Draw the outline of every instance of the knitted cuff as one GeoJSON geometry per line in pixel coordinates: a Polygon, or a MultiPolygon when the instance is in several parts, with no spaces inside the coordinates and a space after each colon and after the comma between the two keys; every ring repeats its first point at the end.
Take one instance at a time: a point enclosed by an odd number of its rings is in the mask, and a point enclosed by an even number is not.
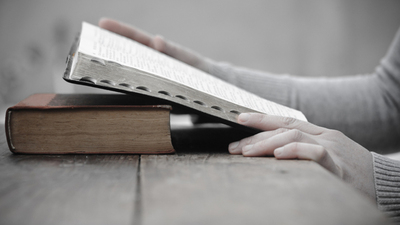
{"type": "Polygon", "coordinates": [[[394,160],[388,158],[373,152],[371,152],[373,157],[374,173],[375,184],[376,194],[376,199],[379,209],[384,212],[390,217],[397,221],[400,221],[400,161],[394,160]]]}

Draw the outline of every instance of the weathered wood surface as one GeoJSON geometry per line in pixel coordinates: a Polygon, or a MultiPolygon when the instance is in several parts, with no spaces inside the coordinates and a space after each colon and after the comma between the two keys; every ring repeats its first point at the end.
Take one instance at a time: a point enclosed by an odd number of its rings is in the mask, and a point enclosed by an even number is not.
{"type": "Polygon", "coordinates": [[[245,158],[241,156],[229,156],[225,154],[189,154],[185,155],[162,155],[142,156],[141,161],[142,193],[142,213],[143,224],[158,224],[162,222],[166,224],[317,224],[382,224],[382,216],[371,203],[354,190],[333,177],[314,163],[306,161],[278,161],[272,158],[245,158]]]}
{"type": "Polygon", "coordinates": [[[4,138],[4,126],[0,126],[1,130],[0,141],[1,145],[0,158],[0,224],[29,224],[33,225],[58,224],[131,224],[135,215],[136,185],[138,162],[139,155],[17,155],[10,152],[4,138]]]}
{"type": "Polygon", "coordinates": [[[149,224],[295,224],[385,224],[385,219],[372,202],[312,161],[286,160],[279,161],[274,158],[267,157],[249,158],[227,154],[225,145],[236,138],[245,134],[224,130],[220,131],[229,135],[216,135],[216,130],[206,128],[195,130],[181,130],[180,134],[175,133],[176,146],[185,140],[186,149],[179,146],[175,155],[141,155],[141,180],[142,224],[149,224]],[[197,151],[195,145],[201,144],[206,147],[204,140],[208,140],[208,148],[212,148],[213,143],[218,143],[219,152],[215,153],[197,151]],[[202,136],[208,137],[202,141],[198,137],[202,136]],[[216,141],[222,136],[223,142],[216,141]]]}
{"type": "Polygon", "coordinates": [[[178,154],[168,155],[78,155],[51,156],[29,155],[12,155],[6,146],[3,133],[1,134],[0,169],[0,224],[185,224],[350,224],[384,224],[388,222],[370,201],[311,161],[278,161],[273,158],[247,158],[229,155],[226,150],[226,144],[245,135],[225,128],[218,130],[204,127],[196,130],[182,129],[173,132],[174,144],[178,154]]]}

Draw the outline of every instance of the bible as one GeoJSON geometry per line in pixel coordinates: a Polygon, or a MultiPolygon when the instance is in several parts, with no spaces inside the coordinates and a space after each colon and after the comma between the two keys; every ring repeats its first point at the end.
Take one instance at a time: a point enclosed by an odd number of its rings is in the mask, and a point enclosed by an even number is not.
{"type": "Polygon", "coordinates": [[[11,151],[15,153],[42,154],[150,154],[173,153],[174,149],[172,145],[170,130],[170,117],[171,105],[151,105],[153,102],[139,98],[134,98],[130,96],[117,94],[34,94],[7,110],[5,123],[7,142],[11,151]]]}
{"type": "Polygon", "coordinates": [[[236,121],[239,114],[245,112],[254,112],[295,118],[301,120],[306,120],[305,116],[299,111],[267,100],[230,84],[213,76],[130,39],[108,31],[83,21],[81,31],[75,41],[67,58],[67,66],[63,78],[69,82],[135,95],[142,95],[161,100],[173,106],[182,106],[201,115],[205,115],[229,125],[240,126],[236,121]]]}

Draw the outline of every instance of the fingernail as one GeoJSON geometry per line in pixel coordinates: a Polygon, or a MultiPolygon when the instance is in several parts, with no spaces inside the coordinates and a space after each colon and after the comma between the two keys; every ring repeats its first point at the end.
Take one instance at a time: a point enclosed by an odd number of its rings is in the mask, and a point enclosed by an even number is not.
{"type": "Polygon", "coordinates": [[[238,117],[239,122],[240,122],[244,123],[248,121],[250,117],[250,114],[248,113],[241,113],[238,117]]]}
{"type": "Polygon", "coordinates": [[[242,150],[243,153],[247,153],[252,149],[253,145],[247,145],[243,147],[242,150]]]}
{"type": "Polygon", "coordinates": [[[231,152],[237,152],[235,151],[239,144],[239,142],[234,142],[230,144],[229,143],[228,150],[231,152]]]}
{"type": "Polygon", "coordinates": [[[283,152],[283,147],[281,147],[274,150],[274,155],[276,156],[280,156],[283,152]]]}

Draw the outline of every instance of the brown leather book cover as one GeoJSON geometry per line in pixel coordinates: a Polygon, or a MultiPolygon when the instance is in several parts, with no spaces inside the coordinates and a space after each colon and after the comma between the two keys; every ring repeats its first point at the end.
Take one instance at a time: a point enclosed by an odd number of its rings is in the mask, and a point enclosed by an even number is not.
{"type": "Polygon", "coordinates": [[[171,142],[170,125],[170,117],[171,105],[157,105],[140,98],[126,95],[104,94],[34,94],[25,99],[14,106],[7,109],[5,123],[7,142],[11,151],[15,153],[40,154],[150,154],[173,153],[174,149],[171,142]]]}

